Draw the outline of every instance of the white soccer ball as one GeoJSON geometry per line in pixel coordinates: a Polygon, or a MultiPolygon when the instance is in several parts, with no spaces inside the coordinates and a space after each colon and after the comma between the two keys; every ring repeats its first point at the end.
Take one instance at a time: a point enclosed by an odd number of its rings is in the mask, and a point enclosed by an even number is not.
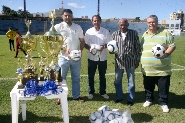
{"type": "Polygon", "coordinates": [[[79,50],[72,50],[70,53],[70,58],[75,61],[79,61],[81,58],[81,51],[79,50]]]}
{"type": "Polygon", "coordinates": [[[105,105],[101,106],[98,110],[98,112],[100,112],[103,118],[104,114],[105,111],[110,111],[110,110],[109,106],[105,105]]]}
{"type": "Polygon", "coordinates": [[[102,119],[101,113],[99,112],[93,112],[89,117],[90,122],[93,123],[97,122],[99,120],[97,119],[102,119]]]}
{"type": "Polygon", "coordinates": [[[109,52],[116,53],[118,52],[118,42],[114,40],[110,41],[107,45],[107,48],[109,52]]]}
{"type": "Polygon", "coordinates": [[[160,57],[164,55],[165,51],[164,45],[163,47],[161,44],[156,44],[156,45],[152,47],[152,54],[156,57],[160,57]]]}
{"type": "Polygon", "coordinates": [[[110,121],[116,118],[115,117],[115,116],[113,111],[105,111],[104,113],[104,117],[106,121],[110,121]]]}
{"type": "Polygon", "coordinates": [[[93,55],[100,55],[101,52],[100,51],[101,48],[100,45],[94,44],[90,44],[91,47],[90,50],[93,55]]]}

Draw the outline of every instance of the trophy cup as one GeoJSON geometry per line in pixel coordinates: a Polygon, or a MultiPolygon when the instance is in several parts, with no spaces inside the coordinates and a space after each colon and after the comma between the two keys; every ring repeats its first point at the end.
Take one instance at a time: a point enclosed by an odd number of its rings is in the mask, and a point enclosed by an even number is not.
{"type": "Polygon", "coordinates": [[[47,56],[47,58],[46,56],[47,62],[45,66],[45,69],[44,69],[46,73],[45,79],[50,80],[55,80],[53,81],[58,82],[58,79],[60,67],[59,67],[57,62],[56,61],[57,57],[58,59],[58,54],[59,54],[62,47],[63,46],[64,38],[61,34],[56,31],[54,27],[54,18],[56,18],[55,12],[53,11],[51,11],[49,15],[49,19],[50,18],[52,19],[51,24],[52,25],[49,31],[47,32],[42,36],[41,37],[40,46],[43,51],[47,56]]]}
{"type": "Polygon", "coordinates": [[[26,27],[27,25],[28,30],[25,36],[21,37],[22,41],[20,45],[21,45],[22,49],[28,54],[24,57],[26,58],[26,63],[23,64],[24,68],[23,69],[19,67],[17,70],[18,76],[20,82],[20,89],[21,87],[23,88],[23,85],[22,87],[21,85],[21,84],[24,85],[26,84],[26,82],[33,78],[37,80],[37,76],[36,71],[37,70],[35,66],[35,63],[32,58],[31,55],[32,50],[36,47],[34,47],[35,45],[34,38],[30,33],[29,29],[31,24],[31,20],[27,20],[26,22],[25,20],[26,27]]]}
{"type": "Polygon", "coordinates": [[[18,89],[23,89],[25,87],[22,83],[23,75],[23,70],[20,66],[20,59],[18,59],[18,67],[16,71],[17,75],[18,73],[18,78],[19,82],[18,89]]]}

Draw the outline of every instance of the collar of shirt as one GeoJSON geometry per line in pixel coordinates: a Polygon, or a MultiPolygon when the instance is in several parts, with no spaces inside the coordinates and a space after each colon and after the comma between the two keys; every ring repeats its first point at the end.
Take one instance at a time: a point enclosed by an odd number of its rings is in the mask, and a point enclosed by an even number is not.
{"type": "Polygon", "coordinates": [[[71,26],[69,26],[66,22],[62,22],[63,26],[66,27],[71,27],[73,24],[73,22],[71,26]]]}
{"type": "Polygon", "coordinates": [[[99,30],[96,30],[94,26],[93,28],[96,33],[99,33],[101,30],[101,26],[99,30]]]}
{"type": "MultiPolygon", "coordinates": [[[[157,31],[156,31],[155,35],[159,33],[164,30],[164,27],[158,27],[157,31]]],[[[151,34],[149,32],[149,28],[146,32],[146,34],[151,34]]]]}

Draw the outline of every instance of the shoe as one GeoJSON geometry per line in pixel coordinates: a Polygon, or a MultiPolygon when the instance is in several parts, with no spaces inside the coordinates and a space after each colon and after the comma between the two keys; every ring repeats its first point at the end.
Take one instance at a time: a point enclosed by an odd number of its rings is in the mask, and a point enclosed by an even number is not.
{"type": "Polygon", "coordinates": [[[85,102],[85,100],[80,97],[78,98],[73,100],[77,100],[79,102],[85,102]]]}
{"type": "Polygon", "coordinates": [[[147,107],[153,104],[151,103],[153,102],[146,101],[143,105],[143,107],[147,107]]]}
{"type": "Polygon", "coordinates": [[[17,58],[15,55],[13,58],[17,58]]]}
{"type": "Polygon", "coordinates": [[[169,109],[167,105],[163,105],[161,106],[163,111],[163,112],[168,113],[169,111],[169,109]]]}
{"type": "Polygon", "coordinates": [[[60,105],[60,99],[57,99],[56,101],[56,105],[60,105]]]}
{"type": "Polygon", "coordinates": [[[93,98],[93,94],[89,94],[88,99],[92,99],[93,98]]]}
{"type": "Polygon", "coordinates": [[[102,95],[100,96],[102,96],[106,99],[109,99],[109,96],[106,94],[102,95]]]}
{"type": "Polygon", "coordinates": [[[131,101],[127,101],[127,105],[129,106],[133,106],[134,104],[135,103],[131,101]]]}
{"type": "Polygon", "coordinates": [[[118,103],[120,102],[124,99],[118,100],[120,99],[117,99],[113,102],[118,103]]]}

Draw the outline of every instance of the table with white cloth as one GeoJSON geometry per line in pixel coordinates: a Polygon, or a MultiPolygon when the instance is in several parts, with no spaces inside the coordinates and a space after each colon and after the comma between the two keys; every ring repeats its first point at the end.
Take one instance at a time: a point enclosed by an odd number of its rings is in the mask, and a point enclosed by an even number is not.
{"type": "MultiPolygon", "coordinates": [[[[19,101],[21,101],[22,111],[22,118],[24,122],[26,119],[26,101],[31,100],[33,100],[38,97],[37,96],[25,97],[23,91],[25,90],[23,89],[17,89],[19,84],[19,82],[17,82],[13,89],[12,89],[10,93],[11,101],[12,117],[12,123],[18,123],[19,107],[19,101]]],[[[65,80],[63,80],[60,84],[63,89],[64,90],[60,93],[55,95],[56,94],[47,95],[49,96],[43,96],[46,97],[48,99],[60,98],[61,102],[61,110],[64,122],[65,123],[69,123],[69,120],[68,105],[67,97],[68,93],[68,88],[65,80]]],[[[59,85],[58,87],[60,87],[59,85]]]]}

